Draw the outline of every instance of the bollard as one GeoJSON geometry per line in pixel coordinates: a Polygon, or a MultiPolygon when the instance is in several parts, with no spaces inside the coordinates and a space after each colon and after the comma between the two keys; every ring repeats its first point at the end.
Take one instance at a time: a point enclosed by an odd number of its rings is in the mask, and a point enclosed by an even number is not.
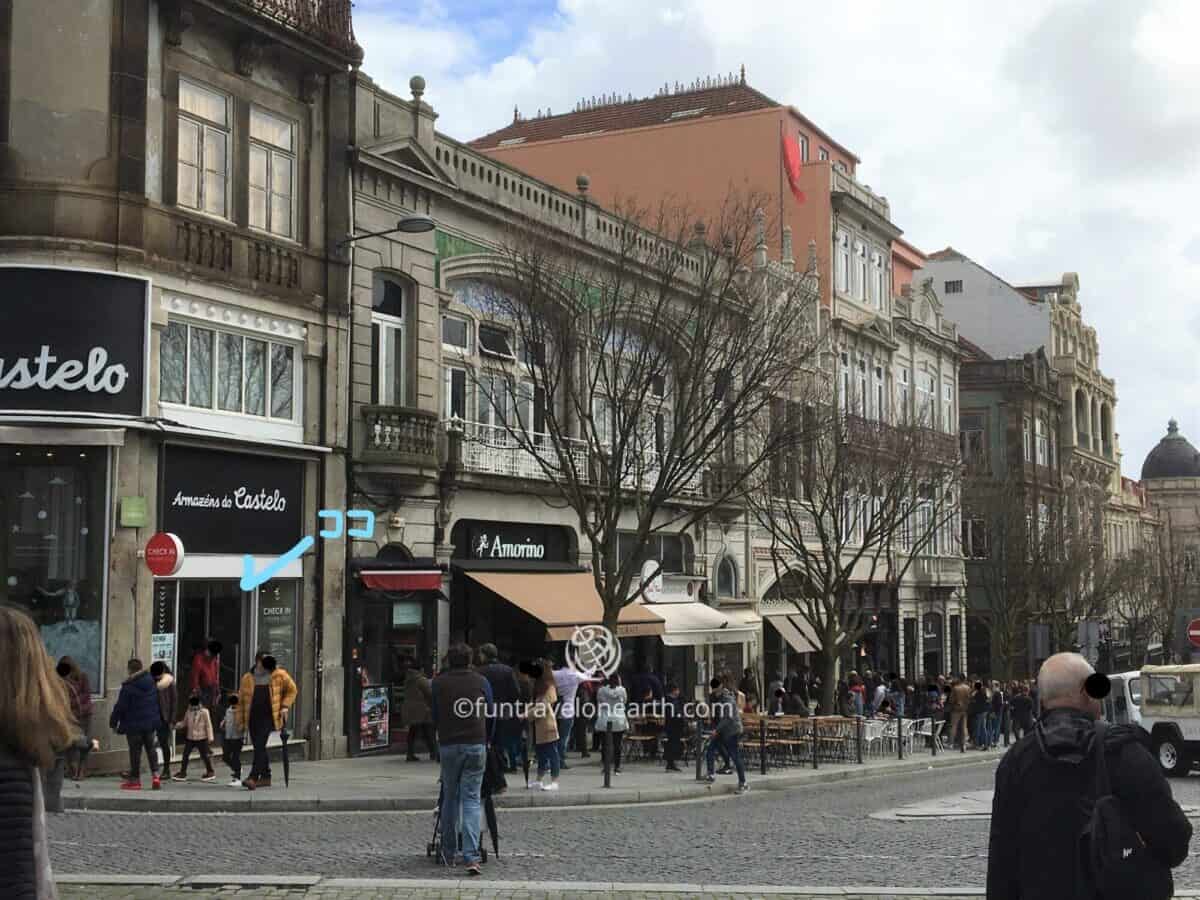
{"type": "Polygon", "coordinates": [[[759,721],[760,767],[760,774],[766,776],[768,769],[766,751],[766,719],[760,717],[759,721]]]}
{"type": "Polygon", "coordinates": [[[856,756],[858,764],[863,764],[863,750],[862,746],[863,736],[863,721],[862,717],[855,717],[856,727],[856,756]]]}
{"type": "Polygon", "coordinates": [[[695,723],[696,724],[695,745],[695,776],[697,781],[704,780],[702,774],[702,733],[701,720],[698,716],[695,723]]]}
{"type": "Polygon", "coordinates": [[[611,775],[613,751],[612,724],[610,720],[607,724],[604,736],[603,773],[604,781],[604,788],[611,788],[611,775]]]}
{"type": "Polygon", "coordinates": [[[818,735],[817,720],[815,717],[811,720],[812,724],[812,769],[818,769],[818,735]]]}

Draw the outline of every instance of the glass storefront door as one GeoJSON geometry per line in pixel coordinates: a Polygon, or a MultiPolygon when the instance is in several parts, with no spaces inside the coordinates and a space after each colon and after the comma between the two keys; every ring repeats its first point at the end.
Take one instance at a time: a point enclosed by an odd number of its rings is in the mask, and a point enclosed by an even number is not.
{"type": "Polygon", "coordinates": [[[298,681],[297,636],[299,581],[279,580],[269,582],[250,593],[242,592],[236,580],[214,579],[208,580],[159,581],[155,591],[155,633],[161,632],[166,645],[174,644],[174,654],[162,653],[164,659],[174,658],[180,702],[185,703],[190,690],[195,656],[204,651],[210,641],[218,641],[222,646],[219,669],[219,686],[225,694],[237,690],[242,676],[252,665],[255,653],[260,650],[275,655],[279,665],[298,681]],[[177,607],[176,615],[171,616],[171,607],[177,607]]]}

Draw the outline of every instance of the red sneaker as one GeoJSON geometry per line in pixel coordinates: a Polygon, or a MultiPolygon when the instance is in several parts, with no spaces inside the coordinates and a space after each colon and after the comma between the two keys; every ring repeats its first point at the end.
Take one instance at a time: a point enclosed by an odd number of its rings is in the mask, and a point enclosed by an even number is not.
{"type": "Polygon", "coordinates": [[[152,790],[161,790],[161,781],[160,776],[154,775],[152,779],[152,790]]]}
{"type": "Polygon", "coordinates": [[[120,785],[120,789],[128,791],[140,791],[142,788],[142,784],[140,780],[135,781],[133,780],[125,780],[120,785]]]}

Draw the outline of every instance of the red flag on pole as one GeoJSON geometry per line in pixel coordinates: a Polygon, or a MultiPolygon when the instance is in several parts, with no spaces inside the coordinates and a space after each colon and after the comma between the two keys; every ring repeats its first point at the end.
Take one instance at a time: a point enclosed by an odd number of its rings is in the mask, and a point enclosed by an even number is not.
{"type": "Polygon", "coordinates": [[[781,132],[782,150],[782,164],[792,193],[798,203],[805,203],[805,195],[799,184],[801,163],[798,142],[781,132]]]}

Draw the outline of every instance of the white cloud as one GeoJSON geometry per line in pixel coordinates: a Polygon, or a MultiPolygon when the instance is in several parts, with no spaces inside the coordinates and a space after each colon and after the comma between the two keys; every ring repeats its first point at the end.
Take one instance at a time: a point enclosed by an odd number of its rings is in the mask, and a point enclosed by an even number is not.
{"type": "Polygon", "coordinates": [[[989,4],[934,0],[914,6],[871,0],[846,8],[770,0],[733,4],[719,0],[562,0],[550,11],[530,0],[508,17],[485,12],[476,23],[433,1],[417,6],[373,0],[356,6],[355,28],[367,52],[364,70],[404,96],[410,74],[424,74],[440,130],[465,141],[505,125],[517,104],[525,115],[545,108],[566,112],[582,97],[616,92],[644,97],[665,85],[746,67],[751,85],[800,109],[863,159],[859,177],[890,200],[895,220],[915,244],[931,251],[950,244],[1015,282],[1079,272],[1085,317],[1100,333],[1102,367],[1119,384],[1118,422],[1127,474],[1134,476],[1171,416],[1200,445],[1200,322],[1195,285],[1200,282],[1200,232],[1190,219],[1189,200],[1200,195],[1200,64],[1193,48],[1200,29],[1200,6],[1189,0],[1154,0],[1140,5],[1094,0],[989,4]]]}

